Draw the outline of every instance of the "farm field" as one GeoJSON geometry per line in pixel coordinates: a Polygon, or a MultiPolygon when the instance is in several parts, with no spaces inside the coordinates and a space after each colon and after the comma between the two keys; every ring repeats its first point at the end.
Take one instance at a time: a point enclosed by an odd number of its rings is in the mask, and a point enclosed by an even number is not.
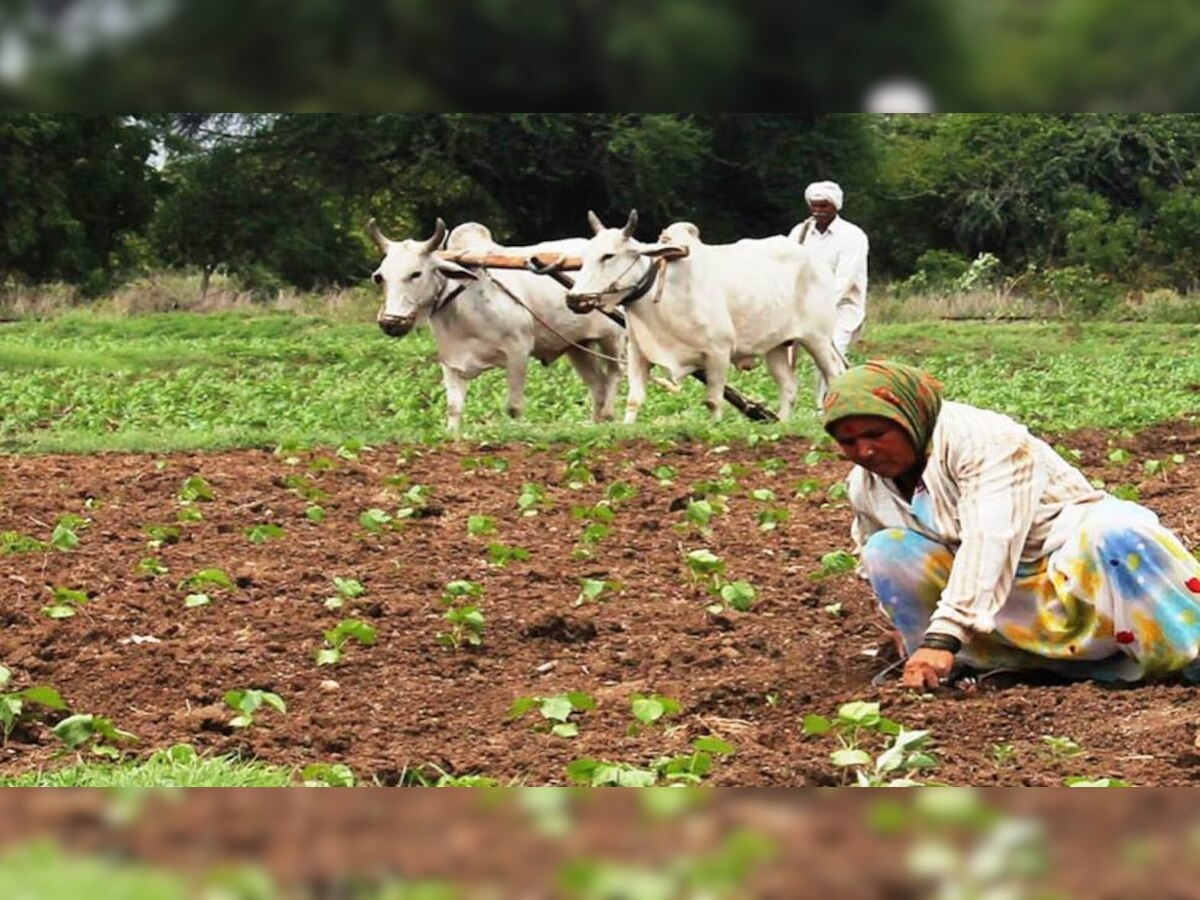
{"type": "MultiPolygon", "coordinates": [[[[870,682],[886,662],[886,635],[867,586],[845,570],[850,515],[837,485],[849,469],[819,436],[812,413],[786,425],[707,424],[692,391],[653,395],[636,430],[587,424],[582,394],[561,365],[532,375],[527,422],[499,422],[501,378],[483,378],[471,390],[466,438],[450,443],[440,435],[441,396],[427,341],[388,341],[371,327],[286,317],[182,317],[108,321],[77,318],[10,326],[0,336],[7,380],[0,392],[0,441],[13,454],[0,459],[0,662],[13,674],[5,692],[52,686],[73,713],[93,715],[137,737],[73,731],[74,753],[51,728],[68,714],[27,703],[0,753],[0,774],[10,778],[67,764],[91,748],[116,748],[134,760],[177,744],[289,767],[346,765],[360,784],[414,784],[479,777],[519,785],[694,782],[722,786],[840,785],[851,773],[831,763],[836,736],[804,734],[804,717],[867,700],[908,729],[927,729],[937,764],[912,777],[954,785],[1059,785],[1076,776],[1164,786],[1200,784],[1194,688],[1177,683],[1118,688],[998,676],[973,688],[923,697],[870,682]]],[[[890,355],[929,366],[956,397],[1017,413],[1108,488],[1141,498],[1194,549],[1200,546],[1200,372],[1193,326],[1057,325],[886,326],[874,330],[862,355],[890,355]]],[[[771,399],[761,370],[736,382],[747,394],[771,399]]],[[[882,750],[878,735],[864,734],[862,746],[882,750]]]]}

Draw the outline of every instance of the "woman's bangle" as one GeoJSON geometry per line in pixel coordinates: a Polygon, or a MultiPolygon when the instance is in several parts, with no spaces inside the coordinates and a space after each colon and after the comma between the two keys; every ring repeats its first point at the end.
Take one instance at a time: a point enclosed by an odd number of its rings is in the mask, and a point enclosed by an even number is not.
{"type": "Polygon", "coordinates": [[[928,633],[924,635],[920,646],[927,649],[942,650],[957,654],[962,649],[962,642],[956,637],[949,635],[937,633],[928,633]]]}

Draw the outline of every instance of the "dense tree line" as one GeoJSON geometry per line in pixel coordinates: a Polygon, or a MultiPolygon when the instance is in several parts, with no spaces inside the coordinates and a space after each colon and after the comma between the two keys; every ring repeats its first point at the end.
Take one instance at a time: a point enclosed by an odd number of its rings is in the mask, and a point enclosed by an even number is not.
{"type": "Polygon", "coordinates": [[[361,226],[373,214],[392,236],[427,235],[438,215],[453,223],[473,219],[488,223],[498,238],[515,243],[585,233],[587,208],[614,222],[636,205],[648,240],[670,221],[689,219],[713,242],[784,232],[804,215],[803,188],[811,179],[834,178],[847,190],[846,214],[871,234],[873,275],[894,278],[959,271],[980,253],[994,254],[1007,274],[1064,267],[1082,279],[1138,287],[1194,288],[1200,263],[1200,117],[1180,114],[995,114],[902,116],[767,114],[413,114],[377,115],[3,115],[0,120],[0,278],[10,282],[69,281],[95,294],[140,271],[168,266],[228,271],[252,285],[312,287],[357,282],[371,270],[374,254],[361,226]]]}

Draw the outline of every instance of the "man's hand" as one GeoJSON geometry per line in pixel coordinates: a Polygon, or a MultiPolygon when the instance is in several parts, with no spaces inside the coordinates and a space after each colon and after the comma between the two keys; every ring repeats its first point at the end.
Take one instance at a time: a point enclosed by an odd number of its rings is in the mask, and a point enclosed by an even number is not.
{"type": "Polygon", "coordinates": [[[954,662],[954,654],[947,650],[924,648],[918,648],[909,658],[905,664],[901,683],[903,687],[925,690],[937,688],[942,680],[950,675],[954,662]]]}

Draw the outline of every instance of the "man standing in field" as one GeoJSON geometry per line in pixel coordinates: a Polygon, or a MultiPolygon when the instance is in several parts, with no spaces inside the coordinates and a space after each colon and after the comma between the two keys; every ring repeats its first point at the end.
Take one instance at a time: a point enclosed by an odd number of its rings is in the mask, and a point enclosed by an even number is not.
{"type": "MultiPolygon", "coordinates": [[[[841,187],[831,180],[810,183],[805,191],[805,199],[811,216],[795,226],[788,236],[809,248],[816,258],[827,264],[833,273],[837,301],[837,319],[833,342],[844,357],[851,344],[859,338],[864,326],[867,288],[869,241],[864,230],[839,216],[844,197],[841,187]]],[[[824,397],[825,383],[817,372],[818,396],[824,397]]]]}

